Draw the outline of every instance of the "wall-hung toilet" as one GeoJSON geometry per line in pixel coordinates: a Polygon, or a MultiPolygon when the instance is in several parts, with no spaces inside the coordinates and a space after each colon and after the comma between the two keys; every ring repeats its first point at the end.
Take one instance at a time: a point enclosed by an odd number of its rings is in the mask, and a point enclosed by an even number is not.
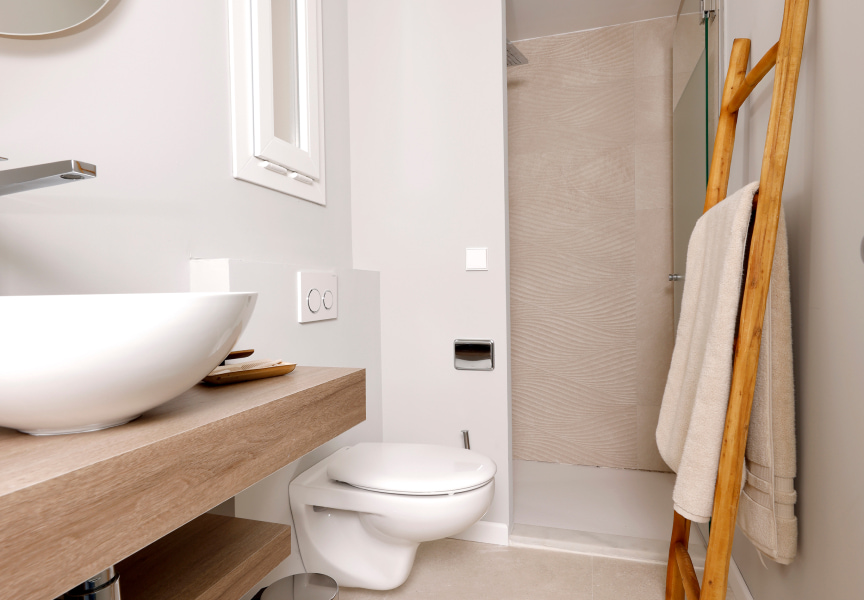
{"type": "Polygon", "coordinates": [[[493,460],[475,451],[441,446],[413,444],[362,443],[341,449],[298,476],[289,486],[290,503],[302,561],[307,572],[322,573],[334,578],[340,586],[382,590],[399,587],[409,576],[419,543],[444,538],[463,531],[479,520],[487,512],[493,497],[496,466],[493,460]]]}

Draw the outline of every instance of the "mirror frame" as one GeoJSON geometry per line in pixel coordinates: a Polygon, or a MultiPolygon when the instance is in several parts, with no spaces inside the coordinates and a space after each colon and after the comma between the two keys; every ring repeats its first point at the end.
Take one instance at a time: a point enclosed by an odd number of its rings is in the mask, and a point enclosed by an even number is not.
{"type": "Polygon", "coordinates": [[[106,7],[112,4],[112,0],[105,0],[100,7],[85,18],[67,27],[55,30],[35,33],[22,33],[0,32],[0,37],[19,39],[36,39],[57,36],[63,34],[69,34],[77,32],[83,25],[94,19],[105,11],[106,7]]]}
{"type": "Polygon", "coordinates": [[[306,100],[308,107],[306,122],[301,124],[308,135],[308,151],[276,136],[273,97],[271,0],[229,0],[229,40],[231,58],[233,161],[233,177],[325,206],[325,156],[323,106],[323,74],[321,21],[321,0],[297,0],[298,5],[303,3],[305,18],[305,53],[305,65],[298,65],[298,73],[305,73],[306,100]]]}

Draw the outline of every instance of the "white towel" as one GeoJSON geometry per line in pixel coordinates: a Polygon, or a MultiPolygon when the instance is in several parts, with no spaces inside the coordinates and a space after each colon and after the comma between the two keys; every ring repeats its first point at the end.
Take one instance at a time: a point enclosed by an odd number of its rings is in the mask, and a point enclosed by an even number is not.
{"type": "MultiPolygon", "coordinates": [[[[681,313],[656,436],[660,454],[677,475],[673,498],[676,512],[693,521],[707,522],[712,514],[714,493],[731,381],[734,337],[742,284],[745,250],[753,198],[759,183],[752,183],[715,206],[699,219],[690,238],[681,313]]],[[[791,483],[795,473],[794,400],[791,353],[791,312],[789,302],[788,261],[785,221],[781,215],[759,366],[747,451],[745,488],[739,507],[739,526],[761,551],[778,562],[791,562],[797,546],[797,524],[792,507],[795,500],[791,483]]]]}

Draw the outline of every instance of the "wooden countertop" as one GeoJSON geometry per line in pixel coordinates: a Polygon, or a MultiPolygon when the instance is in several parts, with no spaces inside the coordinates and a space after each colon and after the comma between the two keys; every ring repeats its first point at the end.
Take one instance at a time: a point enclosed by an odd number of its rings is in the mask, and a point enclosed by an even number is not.
{"type": "Polygon", "coordinates": [[[221,387],[198,386],[127,425],[96,432],[66,436],[35,437],[0,427],[0,578],[4,583],[4,596],[51,599],[156,540],[365,419],[365,370],[342,368],[298,367],[291,375],[221,387]]]}

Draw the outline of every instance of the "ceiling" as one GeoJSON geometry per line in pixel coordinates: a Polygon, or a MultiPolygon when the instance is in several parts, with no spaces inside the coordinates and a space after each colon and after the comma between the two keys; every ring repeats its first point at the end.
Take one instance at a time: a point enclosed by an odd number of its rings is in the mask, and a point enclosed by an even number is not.
{"type": "Polygon", "coordinates": [[[507,36],[509,40],[514,41],[584,30],[649,19],[676,15],[681,0],[507,0],[507,36]]]}

